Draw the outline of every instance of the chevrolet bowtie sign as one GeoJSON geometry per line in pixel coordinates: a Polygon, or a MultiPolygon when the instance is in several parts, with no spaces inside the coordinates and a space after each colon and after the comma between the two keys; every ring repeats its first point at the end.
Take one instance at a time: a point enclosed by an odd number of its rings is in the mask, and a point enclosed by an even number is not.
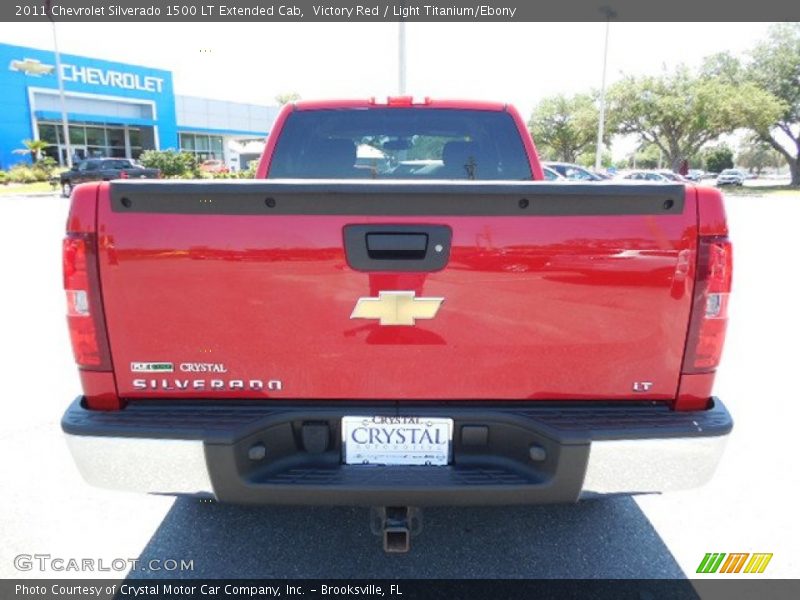
{"type": "Polygon", "coordinates": [[[435,317],[445,298],[435,297],[415,297],[415,291],[380,291],[378,297],[364,297],[359,299],[351,315],[350,319],[379,319],[380,325],[407,326],[414,326],[416,319],[431,319],[435,317]]]}
{"type": "MultiPolygon", "coordinates": [[[[81,66],[64,63],[61,66],[62,81],[132,90],[144,91],[154,93],[163,93],[164,78],[147,75],[103,69],[95,67],[81,66]]],[[[23,73],[28,76],[38,77],[55,74],[55,66],[30,58],[25,58],[21,60],[12,60],[9,65],[10,70],[23,73]]]]}
{"type": "Polygon", "coordinates": [[[36,76],[49,75],[53,74],[55,70],[55,66],[42,63],[38,60],[28,58],[21,60],[12,60],[9,66],[10,70],[14,71],[18,71],[28,75],[36,76]]]}

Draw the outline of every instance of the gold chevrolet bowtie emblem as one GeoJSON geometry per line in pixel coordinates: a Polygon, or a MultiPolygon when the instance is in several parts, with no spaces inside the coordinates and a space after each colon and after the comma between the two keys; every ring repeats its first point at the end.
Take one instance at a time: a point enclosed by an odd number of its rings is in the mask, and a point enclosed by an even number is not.
{"type": "Polygon", "coordinates": [[[379,319],[381,325],[391,325],[414,326],[416,319],[431,319],[435,317],[444,299],[439,297],[424,297],[416,298],[414,291],[380,291],[378,297],[365,297],[359,298],[350,318],[379,319]]]}
{"type": "Polygon", "coordinates": [[[23,60],[12,60],[9,66],[10,70],[22,72],[28,75],[38,76],[51,74],[55,71],[55,66],[41,63],[40,61],[34,59],[26,58],[23,60]]]}

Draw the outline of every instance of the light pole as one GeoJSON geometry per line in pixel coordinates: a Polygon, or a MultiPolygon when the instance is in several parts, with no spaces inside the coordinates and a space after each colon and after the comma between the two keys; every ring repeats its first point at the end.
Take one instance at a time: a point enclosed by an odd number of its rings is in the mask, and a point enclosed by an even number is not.
{"type": "Polygon", "coordinates": [[[606,16],[606,24],[601,87],[599,112],[598,133],[596,147],[595,170],[599,171],[601,167],[602,158],[605,115],[605,94],[607,69],[608,47],[610,26],[610,22],[612,18],[616,17],[616,12],[606,5],[599,10],[606,16]]]}
{"type": "Polygon", "coordinates": [[[398,61],[399,70],[398,89],[400,95],[404,95],[406,91],[406,46],[405,21],[402,16],[399,22],[398,43],[398,50],[399,54],[398,61]]]}
{"type": "Polygon", "coordinates": [[[71,169],[73,165],[66,107],[62,74],[60,54],[57,41],[56,24],[50,11],[51,0],[48,0],[45,4],[48,18],[51,22],[53,38],[56,71],[59,93],[62,128],[62,137],[64,141],[67,167],[71,169]]]}

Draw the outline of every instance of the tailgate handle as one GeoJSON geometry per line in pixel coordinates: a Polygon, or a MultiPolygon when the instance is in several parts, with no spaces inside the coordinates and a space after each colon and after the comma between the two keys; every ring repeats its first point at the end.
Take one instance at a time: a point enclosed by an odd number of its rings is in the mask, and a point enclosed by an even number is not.
{"type": "Polygon", "coordinates": [[[400,271],[409,272],[433,272],[445,268],[449,259],[452,240],[452,229],[446,225],[374,224],[348,224],[343,229],[343,234],[346,258],[349,266],[357,271],[372,272],[400,271]]]}
{"type": "Polygon", "coordinates": [[[366,234],[367,253],[370,258],[376,260],[421,260],[425,258],[428,244],[428,235],[424,233],[392,232],[381,233],[371,232],[366,234]]]}

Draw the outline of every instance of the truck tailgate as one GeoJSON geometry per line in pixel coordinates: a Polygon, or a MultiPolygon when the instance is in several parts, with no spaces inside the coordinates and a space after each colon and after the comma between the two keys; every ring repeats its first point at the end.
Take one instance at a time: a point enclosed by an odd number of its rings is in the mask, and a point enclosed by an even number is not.
{"type": "Polygon", "coordinates": [[[271,180],[242,182],[118,182],[98,185],[98,239],[102,292],[118,394],[128,398],[454,399],[603,399],[666,400],[676,396],[690,312],[697,232],[696,191],[679,185],[553,184],[538,182],[308,182],[271,180]],[[398,324],[397,300],[388,292],[400,292],[416,324],[398,324]],[[424,301],[441,302],[431,318],[424,301]],[[374,312],[354,311],[361,298],[374,312]]]}

